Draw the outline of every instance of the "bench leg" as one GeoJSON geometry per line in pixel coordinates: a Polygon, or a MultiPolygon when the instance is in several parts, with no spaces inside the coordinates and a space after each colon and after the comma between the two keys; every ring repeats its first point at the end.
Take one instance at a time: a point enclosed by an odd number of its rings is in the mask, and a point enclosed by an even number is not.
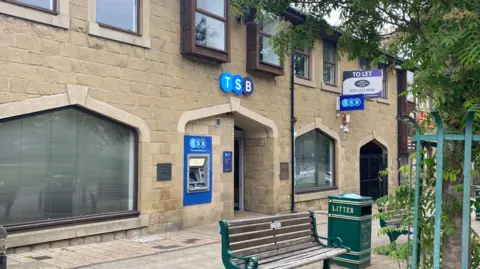
{"type": "Polygon", "coordinates": [[[330,265],[330,259],[326,259],[328,260],[324,260],[324,264],[323,269],[330,269],[331,268],[330,265]]]}

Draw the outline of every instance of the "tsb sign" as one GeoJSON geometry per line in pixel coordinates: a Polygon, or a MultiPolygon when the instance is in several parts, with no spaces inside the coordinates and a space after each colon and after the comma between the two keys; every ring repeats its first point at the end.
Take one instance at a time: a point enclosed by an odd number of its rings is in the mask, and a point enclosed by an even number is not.
{"type": "Polygon", "coordinates": [[[228,72],[225,72],[220,75],[219,80],[219,85],[222,91],[228,93],[232,92],[238,95],[242,94],[248,96],[252,94],[254,90],[254,84],[251,78],[247,77],[242,78],[241,76],[237,74],[233,76],[228,72]]]}

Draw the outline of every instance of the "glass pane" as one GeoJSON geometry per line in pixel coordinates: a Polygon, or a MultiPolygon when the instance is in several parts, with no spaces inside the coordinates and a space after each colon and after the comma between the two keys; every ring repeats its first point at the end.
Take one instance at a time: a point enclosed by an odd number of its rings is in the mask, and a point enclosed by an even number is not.
{"type": "Polygon", "coordinates": [[[134,210],[134,133],[130,129],[119,124],[104,120],[74,109],[69,109],[0,123],[0,134],[3,139],[0,143],[0,219],[0,225],[10,224],[111,212],[134,210]]]}
{"type": "Polygon", "coordinates": [[[39,7],[42,8],[51,10],[55,10],[53,5],[53,1],[55,0],[15,0],[15,1],[26,4],[39,7]]]}
{"type": "Polygon", "coordinates": [[[135,32],[138,32],[137,17],[138,12],[137,7],[137,0],[96,0],[96,22],[106,24],[111,26],[135,32]]]}
{"type": "Polygon", "coordinates": [[[332,43],[324,42],[323,45],[323,55],[324,61],[330,62],[333,63],[335,62],[335,47],[332,43]]]}
{"type": "Polygon", "coordinates": [[[296,138],[295,145],[296,169],[296,188],[300,190],[302,189],[317,188],[327,188],[335,185],[333,160],[334,156],[334,142],[328,137],[317,131],[312,131],[296,138]]]}
{"type": "Polygon", "coordinates": [[[199,8],[219,16],[222,17],[226,17],[224,16],[225,8],[225,0],[197,0],[197,8],[199,8]]]}
{"type": "Polygon", "coordinates": [[[315,167],[315,144],[316,132],[310,132],[296,138],[295,143],[296,169],[296,188],[299,189],[311,188],[315,187],[315,176],[316,172],[315,167]]]}
{"type": "Polygon", "coordinates": [[[225,50],[225,26],[224,22],[212,18],[196,12],[196,26],[195,30],[196,32],[196,44],[211,47],[223,51],[225,50]]]}
{"type": "Polygon", "coordinates": [[[309,57],[305,55],[301,54],[295,54],[294,56],[294,60],[295,74],[297,77],[308,78],[309,78],[309,57]]]}
{"type": "Polygon", "coordinates": [[[274,35],[276,32],[277,26],[279,25],[280,21],[277,17],[266,17],[261,24],[261,32],[271,35],[274,35]]]}
{"type": "Polygon", "coordinates": [[[330,84],[333,85],[335,84],[335,65],[334,65],[324,62],[323,71],[323,77],[324,83],[330,84]]]}
{"type": "Polygon", "coordinates": [[[260,36],[260,42],[259,59],[264,62],[275,65],[280,65],[280,59],[277,54],[276,55],[269,43],[269,38],[264,36],[260,36]]]}

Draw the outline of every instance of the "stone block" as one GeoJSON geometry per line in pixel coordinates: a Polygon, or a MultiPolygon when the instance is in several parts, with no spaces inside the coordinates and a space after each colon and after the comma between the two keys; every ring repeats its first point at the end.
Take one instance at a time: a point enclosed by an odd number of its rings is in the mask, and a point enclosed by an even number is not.
{"type": "Polygon", "coordinates": [[[142,236],[142,230],[140,229],[134,229],[126,231],[126,237],[129,238],[133,238],[142,236]]]}
{"type": "Polygon", "coordinates": [[[27,82],[26,80],[18,79],[11,79],[10,82],[10,91],[20,93],[26,93],[27,91],[27,82]]]}
{"type": "Polygon", "coordinates": [[[96,88],[98,84],[98,79],[96,76],[84,74],[76,74],[76,84],[85,86],[92,87],[96,88]]]}
{"type": "Polygon", "coordinates": [[[115,240],[118,240],[127,238],[127,231],[118,231],[120,232],[115,232],[114,235],[115,240]]]}
{"type": "Polygon", "coordinates": [[[55,241],[50,243],[51,248],[61,248],[70,246],[70,240],[61,240],[59,241],[55,241]]]}
{"type": "Polygon", "coordinates": [[[108,233],[104,234],[101,234],[101,242],[107,242],[115,240],[115,233],[108,233]]]}
{"type": "Polygon", "coordinates": [[[78,237],[80,238],[75,238],[70,240],[70,245],[72,246],[81,245],[85,244],[85,237],[78,237]]]}
{"type": "Polygon", "coordinates": [[[87,244],[98,243],[102,241],[101,236],[99,235],[90,235],[92,236],[88,236],[84,237],[84,241],[86,245],[87,244]]]}
{"type": "Polygon", "coordinates": [[[36,81],[30,81],[29,83],[28,81],[27,92],[28,93],[43,95],[46,95],[50,93],[50,84],[46,82],[36,81]]]}
{"type": "Polygon", "coordinates": [[[20,247],[16,247],[15,250],[14,248],[15,254],[19,254],[28,252],[32,251],[32,248],[29,246],[24,246],[20,247]]]}
{"type": "Polygon", "coordinates": [[[31,246],[31,251],[37,251],[46,249],[50,248],[50,244],[48,243],[42,243],[40,244],[36,244],[31,246]]]}

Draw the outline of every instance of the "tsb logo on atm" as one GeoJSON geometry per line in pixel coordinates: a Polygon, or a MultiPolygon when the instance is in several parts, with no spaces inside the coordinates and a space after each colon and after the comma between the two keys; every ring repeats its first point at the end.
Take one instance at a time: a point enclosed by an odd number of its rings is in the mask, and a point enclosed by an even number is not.
{"type": "Polygon", "coordinates": [[[194,149],[205,149],[207,145],[207,143],[205,139],[193,138],[191,138],[189,142],[191,148],[194,149]]]}
{"type": "Polygon", "coordinates": [[[251,78],[247,77],[242,78],[241,76],[237,74],[233,76],[228,72],[220,74],[219,81],[219,85],[222,91],[228,93],[232,92],[238,95],[242,94],[248,96],[252,94],[254,90],[254,84],[251,78]]]}

